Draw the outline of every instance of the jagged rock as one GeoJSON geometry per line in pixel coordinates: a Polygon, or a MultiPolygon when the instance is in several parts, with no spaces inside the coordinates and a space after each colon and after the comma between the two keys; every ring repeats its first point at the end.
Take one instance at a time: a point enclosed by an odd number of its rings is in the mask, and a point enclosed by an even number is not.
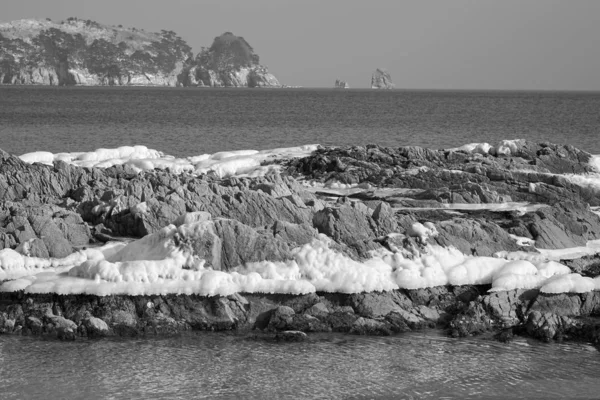
{"type": "Polygon", "coordinates": [[[528,311],[531,312],[537,311],[541,313],[551,313],[560,316],[577,316],[581,315],[582,302],[580,296],[577,294],[572,294],[566,293],[564,294],[539,294],[532,302],[528,311]]]}
{"type": "Polygon", "coordinates": [[[269,73],[267,67],[259,64],[259,57],[243,37],[236,36],[229,31],[215,38],[210,48],[203,49],[197,56],[186,75],[184,85],[189,85],[215,87],[282,87],[275,76],[269,73]]]}
{"type": "Polygon", "coordinates": [[[109,335],[110,331],[108,325],[101,319],[92,316],[88,314],[88,315],[82,322],[82,326],[84,327],[86,336],[91,338],[104,337],[109,335]]]}
{"type": "Polygon", "coordinates": [[[394,87],[390,74],[386,70],[378,68],[372,75],[371,82],[371,89],[393,89],[394,87]]]}
{"type": "Polygon", "coordinates": [[[570,202],[561,202],[552,207],[545,207],[532,214],[529,219],[524,221],[529,224],[529,229],[536,242],[537,248],[552,249],[585,246],[587,241],[600,238],[600,217],[589,210],[589,208],[580,203],[570,202]]]}
{"type": "Polygon", "coordinates": [[[558,338],[571,328],[576,322],[572,319],[566,316],[562,316],[547,312],[533,311],[529,314],[526,325],[527,332],[530,336],[539,338],[544,341],[549,341],[553,339],[558,338]]]}
{"type": "Polygon", "coordinates": [[[326,316],[328,315],[330,311],[329,310],[325,304],[321,302],[315,304],[306,310],[306,313],[310,315],[315,317],[326,316]]]}
{"type": "Polygon", "coordinates": [[[536,298],[538,290],[511,290],[507,291],[495,292],[483,297],[482,304],[492,317],[500,321],[502,326],[509,327],[520,324],[522,318],[526,311],[530,301],[536,298]]]}
{"type": "Polygon", "coordinates": [[[595,277],[600,275],[600,255],[596,254],[594,255],[590,255],[575,259],[571,260],[561,260],[561,262],[569,267],[573,272],[578,273],[584,276],[591,277],[595,277]]]}
{"type": "Polygon", "coordinates": [[[360,256],[366,256],[368,251],[377,247],[374,242],[377,230],[377,224],[373,221],[367,208],[354,203],[350,204],[343,204],[337,207],[328,207],[316,213],[313,218],[313,225],[318,229],[319,233],[323,233],[332,238],[338,243],[342,243],[346,245],[360,256]]]}
{"type": "Polygon", "coordinates": [[[30,332],[35,335],[39,335],[42,333],[43,329],[43,325],[42,321],[38,318],[33,316],[29,316],[25,321],[25,328],[30,332]]]}
{"type": "Polygon", "coordinates": [[[295,313],[293,309],[289,307],[285,306],[278,306],[272,313],[268,325],[267,329],[277,331],[284,330],[288,329],[288,326],[292,323],[295,313]]]}
{"type": "Polygon", "coordinates": [[[3,312],[1,313],[0,314],[0,333],[5,334],[9,334],[13,332],[15,328],[15,320],[10,318],[9,317],[7,313],[3,312]]]}
{"type": "Polygon", "coordinates": [[[174,238],[176,245],[191,252],[195,256],[205,261],[204,266],[217,270],[227,271],[249,262],[266,261],[282,261],[291,258],[290,248],[286,243],[268,234],[259,232],[235,220],[219,219],[215,221],[204,221],[191,238],[179,234],[174,238]]]}
{"type": "Polygon", "coordinates": [[[509,236],[508,232],[504,230],[497,225],[489,222],[470,219],[454,218],[454,219],[441,222],[435,225],[439,234],[434,240],[439,244],[443,246],[454,246],[465,254],[469,254],[481,256],[490,256],[499,251],[515,251],[519,247],[514,240],[509,236]]]}
{"type": "Polygon", "coordinates": [[[362,335],[366,335],[387,336],[391,335],[392,331],[390,325],[384,321],[377,320],[368,318],[360,317],[355,321],[350,330],[350,333],[362,335]]]}
{"type": "Polygon", "coordinates": [[[44,316],[45,328],[48,333],[55,333],[58,338],[62,340],[75,340],[77,329],[77,324],[74,322],[61,316],[51,315],[44,316]]]}
{"type": "MultiPolygon", "coordinates": [[[[97,239],[108,240],[118,235],[140,236],[157,231],[171,222],[177,226],[193,223],[205,230],[198,237],[179,234],[171,240],[205,262],[205,267],[227,271],[249,262],[290,260],[294,249],[324,234],[329,237],[329,248],[358,260],[372,257],[370,250],[395,252],[409,259],[420,256],[428,244],[457,247],[466,254],[491,255],[497,251],[524,250],[510,234],[536,240],[536,246],[551,248],[578,245],[600,237],[600,219],[585,203],[600,202],[598,192],[553,174],[564,172],[584,173],[591,171],[589,154],[567,147],[518,141],[472,152],[464,150],[433,150],[416,147],[386,148],[374,145],[319,149],[311,156],[286,163],[284,173],[258,178],[220,178],[215,175],[172,174],[168,171],[139,172],[120,166],[104,169],[82,169],[62,163],[30,165],[0,152],[0,241],[3,247],[17,248],[23,254],[46,257],[65,254],[90,242],[89,223],[97,239]],[[445,210],[446,203],[492,203],[509,201],[538,202],[549,205],[530,212],[468,209],[445,210]],[[416,223],[432,222],[439,234],[424,241],[410,236],[416,223]],[[336,193],[337,182],[357,184],[336,193]],[[289,176],[298,176],[312,182],[295,183],[289,176]],[[58,239],[48,243],[46,236],[58,239]]],[[[301,296],[260,294],[206,297],[192,295],[168,296],[76,296],[0,294],[0,331],[59,335],[51,315],[73,321],[82,336],[101,336],[92,325],[109,335],[165,335],[188,330],[222,330],[255,328],[268,330],[331,331],[384,334],[436,326],[449,328],[455,336],[490,332],[500,338],[527,332],[540,338],[595,337],[594,319],[600,312],[600,294],[593,292],[583,294],[547,295],[532,291],[487,292],[489,285],[350,294],[336,293],[313,293],[301,296]]],[[[591,278],[598,275],[594,256],[568,264],[591,278]]],[[[71,340],[74,329],[69,323],[60,335],[71,340]]]]}
{"type": "Polygon", "coordinates": [[[483,305],[479,302],[473,301],[462,311],[455,316],[451,321],[449,325],[449,330],[452,337],[463,337],[477,335],[495,330],[497,321],[491,318],[483,305]]]}
{"type": "Polygon", "coordinates": [[[372,318],[387,317],[390,313],[394,313],[401,317],[402,321],[411,328],[419,328],[425,324],[424,318],[420,314],[415,308],[411,300],[402,292],[395,291],[393,292],[375,292],[355,294],[350,295],[348,299],[348,304],[352,306],[357,315],[372,318]]]}
{"type": "Polygon", "coordinates": [[[275,340],[278,341],[293,342],[297,342],[304,341],[308,339],[308,337],[305,332],[299,331],[287,330],[289,331],[285,331],[279,332],[275,335],[275,340]]]}
{"type": "Polygon", "coordinates": [[[301,246],[312,241],[317,236],[317,230],[308,224],[295,224],[284,221],[277,221],[273,226],[273,236],[293,246],[301,246]]]}

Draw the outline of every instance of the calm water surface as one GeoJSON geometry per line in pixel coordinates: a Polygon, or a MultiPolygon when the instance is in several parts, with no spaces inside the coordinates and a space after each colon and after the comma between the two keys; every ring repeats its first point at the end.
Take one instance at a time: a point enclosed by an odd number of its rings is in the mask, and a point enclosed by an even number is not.
{"type": "Polygon", "coordinates": [[[111,148],[127,145],[142,144],[175,156],[188,156],[227,150],[274,148],[316,143],[327,145],[360,145],[375,143],[387,146],[416,145],[435,148],[449,148],[472,142],[496,143],[501,139],[521,138],[570,144],[600,154],[600,93],[536,92],[401,91],[310,89],[242,89],[94,87],[30,87],[0,86],[0,148],[15,154],[44,150],[55,152],[91,151],[97,148],[111,148]]]}
{"type": "Polygon", "coordinates": [[[193,334],[167,339],[96,340],[68,343],[23,337],[0,336],[0,387],[2,399],[36,398],[41,399],[71,398],[186,399],[196,398],[293,399],[325,398],[330,399],[454,398],[458,399],[479,398],[597,398],[600,388],[597,374],[600,369],[600,354],[596,348],[585,344],[548,344],[520,339],[508,344],[480,339],[449,339],[432,331],[383,338],[352,336],[337,334],[311,336],[311,341],[306,343],[275,343],[251,340],[225,334],[193,334]]]}

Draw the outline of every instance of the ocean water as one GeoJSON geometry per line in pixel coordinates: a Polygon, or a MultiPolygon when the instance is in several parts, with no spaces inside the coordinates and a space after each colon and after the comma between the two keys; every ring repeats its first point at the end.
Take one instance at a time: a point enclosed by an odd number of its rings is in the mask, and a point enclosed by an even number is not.
{"type": "Polygon", "coordinates": [[[388,146],[416,145],[434,148],[447,148],[473,142],[487,142],[494,144],[503,139],[525,138],[530,140],[572,144],[593,153],[600,153],[600,93],[596,92],[404,91],[345,90],[323,89],[252,89],[68,87],[28,87],[0,86],[0,148],[14,154],[43,150],[53,152],[73,152],[140,144],[180,157],[229,150],[252,149],[260,150],[316,143],[326,145],[362,145],[372,143],[388,146]]]}
{"type": "Polygon", "coordinates": [[[71,398],[102,399],[414,399],[523,399],[597,398],[600,385],[597,378],[600,362],[597,348],[584,344],[545,344],[532,340],[518,339],[508,344],[476,338],[458,340],[447,338],[432,330],[389,337],[366,337],[338,334],[312,335],[307,343],[281,343],[252,340],[229,334],[200,333],[160,339],[93,340],[68,343],[24,337],[0,336],[0,384],[2,400],[71,398]]]}

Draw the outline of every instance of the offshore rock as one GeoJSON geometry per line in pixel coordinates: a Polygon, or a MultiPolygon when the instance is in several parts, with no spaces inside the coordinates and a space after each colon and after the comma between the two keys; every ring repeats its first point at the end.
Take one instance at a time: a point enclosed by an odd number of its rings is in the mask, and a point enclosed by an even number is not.
{"type": "Polygon", "coordinates": [[[215,38],[210,48],[203,49],[196,57],[192,64],[182,75],[181,82],[184,86],[229,87],[282,87],[277,78],[268,71],[267,67],[259,63],[259,56],[255,54],[253,49],[243,37],[238,37],[229,31],[215,38]]]}
{"type": "Polygon", "coordinates": [[[372,75],[371,82],[371,89],[393,89],[395,86],[392,81],[391,76],[386,70],[378,68],[372,75]]]}
{"type": "Polygon", "coordinates": [[[275,339],[276,341],[295,342],[304,341],[308,339],[308,337],[305,332],[299,331],[294,331],[291,330],[287,331],[283,331],[276,334],[275,339]]]}
{"type": "Polygon", "coordinates": [[[334,84],[334,88],[343,89],[348,89],[350,88],[349,84],[345,81],[338,79],[337,78],[334,84]]]}

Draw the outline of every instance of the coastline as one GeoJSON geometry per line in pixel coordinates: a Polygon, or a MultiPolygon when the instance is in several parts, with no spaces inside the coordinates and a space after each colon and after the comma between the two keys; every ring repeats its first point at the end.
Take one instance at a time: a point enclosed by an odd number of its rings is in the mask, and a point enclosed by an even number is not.
{"type": "Polygon", "coordinates": [[[33,165],[6,153],[2,154],[0,191],[4,216],[3,247],[16,249],[2,252],[3,283],[0,310],[0,329],[3,333],[45,335],[68,339],[114,335],[126,336],[171,334],[192,329],[206,330],[339,332],[384,335],[431,327],[443,329],[453,336],[488,334],[507,341],[515,334],[526,334],[545,341],[571,339],[598,342],[597,316],[600,312],[595,249],[576,258],[551,249],[579,248],[600,238],[600,218],[588,206],[599,206],[594,157],[573,147],[505,140],[497,146],[474,145],[438,151],[414,147],[399,148],[361,147],[334,148],[310,147],[277,153],[240,152],[180,161],[149,150],[120,154],[123,162],[107,165],[118,156],[84,153],[71,156],[35,153],[22,157],[33,165]],[[96,263],[91,250],[75,250],[93,243],[101,244],[120,235],[147,239],[113,247],[112,255],[93,253],[109,264],[96,263]],[[177,283],[179,292],[163,295],[144,292],[149,284],[171,281],[178,276],[193,283],[177,283]],[[153,247],[165,246],[165,252],[145,259],[146,254],[115,256],[128,247],[139,250],[154,237],[153,247]],[[331,275],[309,263],[312,249],[342,269],[331,275]],[[133,284],[140,295],[109,292],[124,282],[133,284]],[[84,293],[99,281],[109,290],[104,297],[84,293]],[[80,295],[60,282],[66,277],[84,286],[80,295]],[[163,267],[162,260],[178,271],[154,279],[153,275],[163,267]],[[301,269],[300,275],[275,278],[293,265],[301,269]],[[421,267],[435,256],[442,267],[421,267]],[[246,264],[257,275],[246,275],[238,266],[246,264]],[[462,255],[447,266],[443,257],[462,255]],[[47,274],[30,280],[32,272],[47,274]],[[319,247],[315,242],[327,240],[329,245],[319,247]],[[278,294],[260,294],[264,291],[284,291],[278,294]],[[343,271],[353,271],[354,282],[343,271]],[[209,277],[234,281],[207,281],[209,277]],[[177,265],[181,253],[188,258],[177,265]]]}

